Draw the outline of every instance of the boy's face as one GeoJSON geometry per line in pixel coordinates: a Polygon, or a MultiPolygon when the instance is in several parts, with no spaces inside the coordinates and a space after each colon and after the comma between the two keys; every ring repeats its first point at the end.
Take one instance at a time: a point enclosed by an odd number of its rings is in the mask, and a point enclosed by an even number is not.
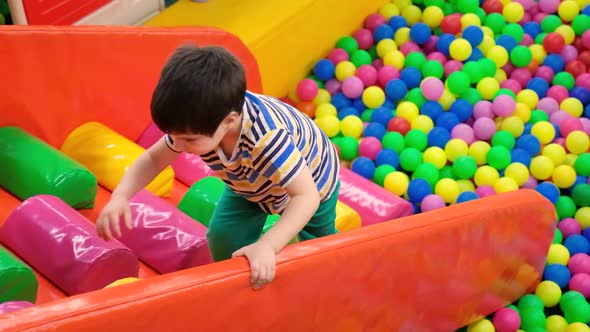
{"type": "Polygon", "coordinates": [[[174,141],[174,149],[180,151],[198,155],[202,155],[214,150],[222,143],[222,141],[232,129],[239,131],[239,125],[237,128],[233,128],[240,124],[240,116],[236,113],[232,113],[224,119],[218,127],[213,135],[209,136],[200,134],[186,133],[171,133],[169,134],[174,141]]]}

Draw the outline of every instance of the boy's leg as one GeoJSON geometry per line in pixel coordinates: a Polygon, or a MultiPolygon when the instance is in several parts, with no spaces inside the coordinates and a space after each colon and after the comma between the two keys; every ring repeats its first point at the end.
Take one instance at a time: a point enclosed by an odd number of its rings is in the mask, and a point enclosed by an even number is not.
{"type": "Polygon", "coordinates": [[[267,217],[267,214],[255,203],[249,201],[238,195],[228,188],[226,188],[221,197],[218,203],[209,225],[207,236],[210,250],[214,261],[218,261],[231,258],[232,253],[237,250],[258,240],[267,217]]]}
{"type": "Polygon", "coordinates": [[[339,181],[335,190],[330,199],[324,202],[320,203],[318,209],[309,222],[298,235],[299,239],[303,241],[337,233],[338,232],[335,227],[336,211],[336,204],[338,200],[338,196],[340,185],[339,181]]]}

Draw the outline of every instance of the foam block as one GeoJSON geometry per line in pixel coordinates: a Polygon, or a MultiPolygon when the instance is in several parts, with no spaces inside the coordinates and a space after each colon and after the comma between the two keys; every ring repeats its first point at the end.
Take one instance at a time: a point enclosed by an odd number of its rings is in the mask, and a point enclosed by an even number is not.
{"type": "Polygon", "coordinates": [[[192,185],[187,191],[179,203],[178,208],[185,213],[205,226],[208,227],[211,218],[218,202],[226,186],[224,182],[218,178],[214,177],[205,177],[192,185]]]}
{"type": "MultiPolygon", "coordinates": [[[[112,191],[114,190],[129,167],[145,150],[135,143],[100,123],[96,122],[88,122],[78,127],[69,134],[61,148],[63,152],[84,165],[94,173],[99,183],[106,188],[112,191]]],[[[169,165],[145,188],[158,196],[166,197],[170,196],[172,190],[174,178],[174,172],[169,165]]]]}
{"type": "MultiPolygon", "coordinates": [[[[205,177],[214,175],[214,171],[199,157],[200,156],[182,152],[178,157],[171,165],[177,179],[181,182],[190,187],[197,181],[205,177]]],[[[162,138],[164,134],[153,122],[142,134],[137,141],[137,144],[146,149],[162,138]]]]}
{"type": "Polygon", "coordinates": [[[22,301],[35,302],[36,300],[38,288],[38,282],[32,269],[4,247],[0,246],[0,302],[13,301],[22,301]]]}
{"type": "Polygon", "coordinates": [[[23,309],[34,306],[33,305],[33,304],[29,302],[25,301],[12,301],[8,302],[0,303],[0,315],[5,314],[23,309]]]}
{"type": "Polygon", "coordinates": [[[0,230],[0,241],[21,257],[29,264],[69,295],[77,294],[102,288],[114,281],[127,277],[138,277],[139,267],[139,262],[135,254],[131,250],[115,240],[107,242],[97,236],[95,226],[75,210],[70,207],[57,197],[48,195],[39,195],[28,199],[19,205],[8,218],[0,230]]]}
{"type": "Polygon", "coordinates": [[[201,265],[207,264],[212,262],[205,233],[207,228],[162,199],[145,190],[141,190],[130,201],[130,207],[134,227],[130,230],[121,224],[122,236],[119,240],[125,245],[135,252],[139,259],[162,274],[201,265]]]}
{"type": "Polygon", "coordinates": [[[92,208],[97,191],[97,181],[94,175],[82,165],[48,144],[17,127],[1,127],[0,132],[0,186],[5,188],[15,196],[23,200],[39,194],[49,194],[57,196],[74,208],[92,208]]]}
{"type": "Polygon", "coordinates": [[[383,188],[346,168],[341,167],[340,172],[341,187],[339,193],[339,200],[353,209],[360,215],[363,227],[364,226],[387,221],[405,216],[411,215],[413,211],[411,204],[407,201],[389,192],[383,188]]]}

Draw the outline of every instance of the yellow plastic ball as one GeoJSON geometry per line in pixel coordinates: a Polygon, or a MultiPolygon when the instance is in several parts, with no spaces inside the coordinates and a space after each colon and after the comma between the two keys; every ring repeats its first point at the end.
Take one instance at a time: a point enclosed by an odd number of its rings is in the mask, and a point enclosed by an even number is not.
{"type": "Polygon", "coordinates": [[[421,21],[422,15],[420,8],[414,5],[413,5],[405,7],[401,10],[401,14],[406,20],[408,24],[408,26],[412,26],[417,23],[421,21]]]}
{"type": "Polygon", "coordinates": [[[389,3],[387,4],[386,4],[380,8],[379,13],[383,16],[388,20],[392,17],[395,16],[399,16],[400,12],[399,8],[394,4],[393,3],[389,3]]]}
{"type": "Polygon", "coordinates": [[[552,159],[554,165],[556,166],[560,165],[564,162],[566,154],[566,152],[564,148],[560,145],[556,143],[550,143],[544,147],[541,154],[548,157],[552,159]]]}
{"type": "Polygon", "coordinates": [[[487,160],[487,154],[491,147],[490,144],[484,141],[476,141],[469,146],[468,155],[472,157],[478,166],[480,166],[486,164],[487,160]]]}
{"type": "Polygon", "coordinates": [[[553,183],[559,188],[564,189],[571,187],[575,183],[576,179],[576,173],[574,168],[570,166],[566,165],[560,165],[555,168],[553,172],[552,179],[553,183]]]}
{"type": "Polygon", "coordinates": [[[501,177],[494,183],[493,187],[497,194],[498,193],[503,193],[513,191],[515,191],[519,189],[519,187],[517,183],[514,179],[507,177],[501,177]]]}
{"type": "Polygon", "coordinates": [[[575,0],[578,5],[578,7],[583,9],[584,8],[588,5],[590,4],[590,0],[575,0]]]}
{"type": "Polygon", "coordinates": [[[514,115],[520,118],[523,122],[523,123],[527,123],[530,119],[532,112],[531,114],[531,110],[526,104],[519,102],[517,102],[515,110],[514,115]]]}
{"type": "Polygon", "coordinates": [[[109,288],[121,285],[130,283],[141,280],[140,278],[132,277],[127,277],[115,281],[111,283],[104,287],[105,288],[109,288]]]}
{"type": "Polygon", "coordinates": [[[344,81],[347,78],[354,75],[356,71],[356,67],[352,62],[348,61],[342,61],[336,65],[335,68],[335,74],[336,78],[340,81],[344,81]]]}
{"type": "Polygon", "coordinates": [[[353,137],[358,139],[362,135],[364,127],[362,120],[358,117],[353,115],[348,115],[342,119],[340,126],[343,135],[353,137]]]}
{"type": "Polygon", "coordinates": [[[555,168],[553,162],[549,157],[545,156],[537,156],[532,158],[531,163],[529,168],[530,168],[531,173],[536,179],[541,180],[545,180],[551,177],[555,168]]]}
{"type": "Polygon", "coordinates": [[[389,52],[398,50],[397,44],[396,44],[394,40],[387,38],[383,39],[377,43],[377,45],[376,50],[379,57],[382,58],[389,52]]]}
{"type": "Polygon", "coordinates": [[[564,162],[565,166],[566,165],[574,167],[575,162],[577,159],[578,155],[573,154],[571,153],[567,153],[564,162]]]}
{"type": "Polygon", "coordinates": [[[362,95],[362,100],[365,105],[369,108],[374,109],[380,107],[385,101],[385,93],[380,87],[376,86],[370,86],[365,89],[362,95]]]}
{"type": "Polygon", "coordinates": [[[495,330],[493,323],[490,320],[486,319],[482,319],[480,320],[469,325],[468,324],[467,332],[494,332],[495,330]]]}
{"type": "Polygon", "coordinates": [[[516,99],[517,102],[522,102],[526,104],[530,109],[535,109],[537,104],[539,100],[539,98],[535,91],[528,89],[523,89],[517,94],[516,99]]]}
{"type": "Polygon", "coordinates": [[[484,39],[487,36],[493,39],[495,35],[492,29],[487,26],[483,26],[481,27],[483,34],[484,32],[484,39]]]}
{"type": "Polygon", "coordinates": [[[472,52],[472,48],[470,43],[466,40],[462,38],[457,38],[451,42],[449,49],[450,55],[453,59],[457,60],[462,61],[466,60],[470,56],[472,52]]]}
{"type": "Polygon", "coordinates": [[[559,6],[558,7],[558,14],[562,20],[566,22],[570,22],[579,14],[580,10],[576,1],[570,0],[566,0],[562,2],[561,2],[559,6]]]}
{"type": "Polygon", "coordinates": [[[562,316],[558,315],[552,315],[546,318],[546,330],[549,332],[564,332],[567,330],[568,324],[567,320],[562,316]]]}
{"type": "Polygon", "coordinates": [[[462,16],[460,22],[461,20],[462,29],[464,29],[469,26],[481,26],[481,22],[480,17],[475,14],[471,13],[467,13],[462,16]]]}
{"type": "Polygon", "coordinates": [[[502,13],[508,23],[517,23],[523,18],[524,14],[524,9],[522,5],[520,3],[516,2],[510,2],[504,6],[503,11],[502,13]]]}
{"type": "Polygon", "coordinates": [[[419,114],[419,110],[417,106],[413,103],[408,101],[403,101],[398,105],[396,113],[396,116],[403,118],[407,120],[411,123],[412,120],[416,118],[419,114]]]}
{"type": "Polygon", "coordinates": [[[553,141],[555,137],[556,131],[555,133],[555,128],[550,122],[546,121],[539,121],[532,126],[531,130],[531,134],[538,138],[541,144],[547,144],[553,141]]]}
{"type": "Polygon", "coordinates": [[[476,86],[477,89],[480,93],[482,97],[483,98],[487,100],[491,100],[499,89],[500,89],[500,85],[496,79],[489,77],[485,77],[478,82],[476,86]]]}
{"type": "Polygon", "coordinates": [[[561,244],[551,244],[549,250],[547,258],[547,264],[560,264],[565,265],[569,262],[570,256],[568,249],[563,245],[561,244]]]}
{"type": "Polygon", "coordinates": [[[448,161],[453,161],[460,156],[468,155],[469,149],[468,145],[464,140],[457,138],[453,138],[447,142],[444,149],[446,153],[448,161]]]}
{"type": "Polygon", "coordinates": [[[439,180],[435,187],[435,194],[439,195],[447,203],[451,203],[455,202],[460,193],[460,189],[459,186],[455,180],[447,178],[439,180]]]}
{"type": "Polygon", "coordinates": [[[574,131],[569,133],[566,139],[566,146],[569,151],[574,154],[579,155],[586,152],[590,147],[590,139],[588,135],[584,132],[580,131],[574,131]]]}
{"type": "Polygon", "coordinates": [[[501,130],[504,130],[509,132],[516,138],[520,137],[523,134],[524,130],[524,122],[517,116],[513,115],[503,119],[502,123],[500,127],[501,130]]]}
{"type": "Polygon", "coordinates": [[[460,180],[456,180],[460,190],[460,192],[471,191],[471,192],[475,191],[475,186],[471,180],[467,179],[458,179],[460,180]]]}
{"type": "Polygon", "coordinates": [[[330,103],[331,99],[331,94],[325,89],[319,89],[317,94],[315,98],[313,99],[313,103],[316,105],[324,104],[326,103],[330,103]]]}
{"type": "Polygon", "coordinates": [[[316,118],[320,118],[326,116],[337,116],[337,110],[335,106],[329,103],[324,103],[319,105],[318,105],[316,109],[315,116],[316,118]]]}
{"type": "Polygon", "coordinates": [[[568,325],[565,331],[568,332],[590,332],[590,327],[587,325],[583,323],[579,322],[575,322],[568,325]]]}
{"type": "Polygon", "coordinates": [[[400,11],[405,8],[412,5],[412,0],[396,0],[392,1],[394,5],[396,5],[400,11]]]}
{"type": "Polygon", "coordinates": [[[449,110],[451,106],[455,101],[456,99],[454,95],[447,89],[445,88],[442,95],[439,99],[438,101],[441,106],[442,106],[444,110],[449,110]]]}
{"type": "Polygon", "coordinates": [[[487,53],[486,56],[490,59],[495,63],[497,67],[501,67],[505,65],[508,61],[509,57],[507,50],[503,47],[498,45],[495,45],[490,48],[487,53]]]}
{"type": "Polygon", "coordinates": [[[400,47],[404,44],[410,41],[410,28],[406,27],[402,27],[397,30],[394,35],[394,40],[398,46],[399,47],[400,47]]]}
{"type": "Polygon", "coordinates": [[[423,154],[423,160],[426,164],[426,162],[433,164],[436,168],[440,170],[441,169],[446,165],[447,161],[447,157],[445,152],[442,148],[435,146],[433,146],[426,149],[423,154]]]}
{"type": "Polygon", "coordinates": [[[405,173],[397,171],[390,173],[385,177],[384,184],[384,188],[390,192],[395,194],[399,196],[406,194],[410,179],[405,173]]]}
{"type": "Polygon", "coordinates": [[[440,26],[441,23],[444,17],[444,13],[443,13],[442,9],[436,6],[428,6],[430,7],[426,7],[423,13],[422,18],[423,22],[432,29],[436,28],[436,27],[440,26]]]}
{"type": "Polygon", "coordinates": [[[385,66],[386,65],[392,66],[401,71],[404,67],[405,57],[401,51],[397,50],[395,51],[391,51],[386,54],[383,58],[383,62],[385,66]]]}
{"type": "Polygon", "coordinates": [[[500,177],[498,171],[494,168],[485,164],[484,166],[479,167],[476,171],[474,175],[474,181],[477,186],[487,185],[492,187],[498,181],[500,177]]]}
{"type": "Polygon", "coordinates": [[[536,63],[543,63],[544,60],[546,56],[546,52],[543,46],[538,44],[532,44],[534,45],[529,46],[529,48],[532,54],[532,58],[538,62],[536,63]]]}
{"type": "Polygon", "coordinates": [[[494,76],[494,78],[497,82],[501,84],[503,82],[507,79],[507,75],[505,71],[503,69],[499,68],[498,67],[494,76]]]}
{"type": "Polygon", "coordinates": [[[557,28],[556,28],[555,32],[559,33],[564,39],[565,43],[569,45],[570,44],[572,44],[575,38],[575,33],[573,29],[572,29],[570,25],[562,25],[557,28]]]}
{"type": "Polygon", "coordinates": [[[553,281],[545,280],[538,284],[536,288],[535,293],[541,300],[543,302],[544,306],[549,308],[554,306],[558,304],[562,294],[561,288],[553,281]]]}
{"type": "Polygon", "coordinates": [[[524,164],[516,162],[517,163],[511,163],[505,170],[505,176],[511,178],[516,182],[519,187],[523,185],[528,181],[529,175],[529,169],[524,164]]]}
{"type": "Polygon", "coordinates": [[[589,227],[590,227],[590,207],[580,207],[576,212],[574,217],[580,224],[583,230],[589,227]]]}
{"type": "Polygon", "coordinates": [[[577,118],[581,117],[582,113],[583,113],[584,109],[583,105],[579,99],[570,97],[569,98],[565,98],[560,104],[560,109],[565,111],[567,112],[574,117],[578,117],[577,118]]]}
{"type": "MultiPolygon", "coordinates": [[[[478,47],[482,52],[487,57],[489,52],[496,44],[493,38],[493,33],[490,37],[490,35],[484,35],[482,42],[480,43],[478,47]]],[[[488,27],[484,27],[482,28],[487,28],[488,27]]],[[[484,30],[485,33],[485,29],[484,30]]]]}
{"type": "Polygon", "coordinates": [[[427,134],[433,129],[434,125],[434,124],[431,118],[425,115],[418,115],[418,116],[414,118],[411,122],[411,128],[419,130],[427,134]]]}
{"type": "Polygon", "coordinates": [[[314,122],[325,132],[328,137],[333,137],[337,135],[340,131],[340,123],[339,119],[335,116],[325,116],[323,117],[314,119],[314,122]]]}

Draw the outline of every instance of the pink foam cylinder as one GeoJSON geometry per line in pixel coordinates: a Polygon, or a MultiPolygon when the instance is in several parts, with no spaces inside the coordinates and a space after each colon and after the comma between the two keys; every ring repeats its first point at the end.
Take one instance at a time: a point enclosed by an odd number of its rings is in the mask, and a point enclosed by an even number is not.
{"type": "Polygon", "coordinates": [[[46,195],[37,195],[26,200],[17,207],[8,218],[0,230],[0,241],[16,253],[29,264],[69,295],[73,295],[103,288],[114,281],[128,277],[138,277],[139,267],[139,262],[137,257],[131,250],[115,240],[107,242],[98,237],[95,226],[83,216],[56,196],[46,195]]]}
{"type": "Polygon", "coordinates": [[[211,263],[212,259],[210,254],[206,237],[207,228],[164,200],[146,190],[141,190],[130,201],[130,206],[133,228],[129,230],[122,224],[120,241],[135,252],[139,259],[162,274],[211,263]]]}
{"type": "MultiPolygon", "coordinates": [[[[205,177],[214,175],[213,171],[199,156],[183,152],[179,154],[178,158],[171,165],[175,173],[175,177],[181,182],[188,186],[190,186],[199,180],[205,177]]],[[[136,143],[146,149],[159,140],[164,134],[156,125],[152,123],[144,131],[136,143]]]]}
{"type": "Polygon", "coordinates": [[[25,301],[10,301],[8,302],[0,303],[0,315],[6,314],[33,306],[33,304],[29,302],[25,301]]]}
{"type": "Polygon", "coordinates": [[[409,202],[393,194],[376,184],[368,180],[346,168],[342,167],[340,171],[340,177],[341,185],[339,193],[339,200],[353,209],[360,215],[363,226],[379,223],[390,220],[410,215],[413,213],[413,208],[409,202]]]}

